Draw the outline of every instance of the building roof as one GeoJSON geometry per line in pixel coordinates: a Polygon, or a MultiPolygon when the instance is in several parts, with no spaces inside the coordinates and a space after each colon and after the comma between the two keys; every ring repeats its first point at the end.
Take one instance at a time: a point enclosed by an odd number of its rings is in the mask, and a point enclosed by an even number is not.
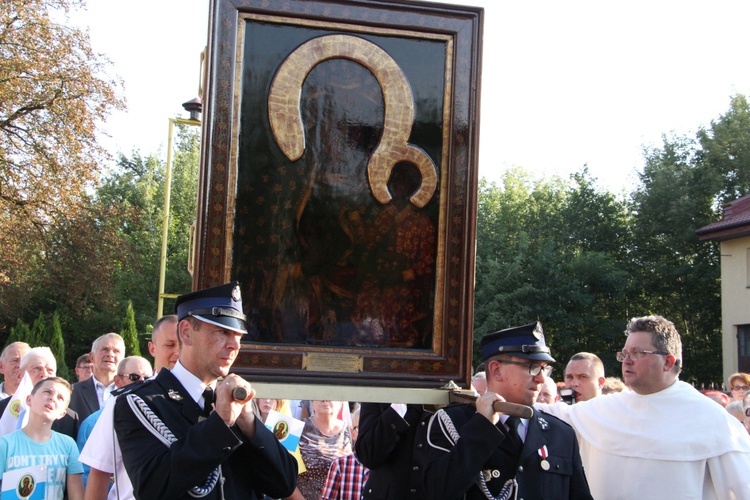
{"type": "Polygon", "coordinates": [[[743,237],[750,236],[750,195],[746,195],[722,206],[723,213],[721,220],[707,225],[696,230],[696,233],[701,240],[712,240],[721,241],[743,237]]]}

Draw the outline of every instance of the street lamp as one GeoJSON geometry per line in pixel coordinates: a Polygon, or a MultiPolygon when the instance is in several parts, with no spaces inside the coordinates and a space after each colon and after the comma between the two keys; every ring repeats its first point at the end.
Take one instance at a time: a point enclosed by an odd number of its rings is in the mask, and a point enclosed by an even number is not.
{"type": "Polygon", "coordinates": [[[183,108],[190,113],[190,119],[178,118],[170,118],[169,122],[167,158],[165,177],[164,201],[161,254],[160,257],[160,267],[157,312],[157,318],[163,317],[163,304],[165,298],[176,298],[180,294],[165,293],[166,266],[169,220],[170,213],[171,193],[172,168],[173,158],[173,142],[174,128],[175,124],[179,124],[193,126],[201,126],[200,115],[202,108],[202,103],[200,98],[195,98],[182,104],[183,108]]]}

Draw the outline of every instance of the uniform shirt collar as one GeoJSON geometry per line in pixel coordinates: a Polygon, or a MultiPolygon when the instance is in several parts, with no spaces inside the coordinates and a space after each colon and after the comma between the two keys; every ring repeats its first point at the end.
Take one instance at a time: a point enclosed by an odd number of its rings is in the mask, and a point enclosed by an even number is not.
{"type": "Polygon", "coordinates": [[[103,408],[105,402],[109,399],[111,392],[116,389],[114,382],[106,386],[97,380],[96,377],[92,376],[94,386],[97,397],[99,404],[99,408],[103,408]]]}
{"type": "MultiPolygon", "coordinates": [[[[518,433],[524,443],[528,431],[529,419],[519,418],[520,422],[518,429],[518,433]]],[[[500,417],[503,424],[505,425],[506,421],[509,417],[509,415],[503,415],[500,417]]],[[[507,424],[506,427],[507,429],[507,424]]]]}
{"type": "MultiPolygon", "coordinates": [[[[207,386],[199,379],[185,368],[178,360],[171,372],[185,389],[193,400],[197,403],[201,403],[203,392],[207,386]]],[[[215,389],[215,382],[211,387],[215,389]]]]}

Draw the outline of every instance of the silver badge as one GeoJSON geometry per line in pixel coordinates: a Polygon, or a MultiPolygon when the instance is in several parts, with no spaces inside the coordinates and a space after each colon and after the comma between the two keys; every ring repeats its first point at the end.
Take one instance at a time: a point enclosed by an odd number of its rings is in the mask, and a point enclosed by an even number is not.
{"type": "Polygon", "coordinates": [[[183,398],[178,392],[172,389],[169,389],[168,393],[168,397],[176,401],[181,401],[183,398]]]}
{"type": "Polygon", "coordinates": [[[232,299],[236,302],[240,302],[241,300],[241,293],[239,285],[236,285],[232,290],[231,295],[232,299]]]}
{"type": "Polygon", "coordinates": [[[542,459],[540,463],[542,469],[546,471],[550,469],[550,465],[548,461],[546,459],[542,459]]]}
{"type": "Polygon", "coordinates": [[[538,418],[538,422],[542,430],[546,430],[547,429],[549,424],[548,423],[544,418],[540,417],[538,418]]]}
{"type": "Polygon", "coordinates": [[[544,335],[542,326],[540,322],[536,322],[535,328],[534,329],[532,333],[534,337],[538,340],[544,340],[544,335]]]}

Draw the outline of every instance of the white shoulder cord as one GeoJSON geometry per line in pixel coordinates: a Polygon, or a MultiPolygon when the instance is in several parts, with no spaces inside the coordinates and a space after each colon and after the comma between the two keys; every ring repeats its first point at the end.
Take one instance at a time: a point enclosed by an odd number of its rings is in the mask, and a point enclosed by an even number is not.
{"type": "Polygon", "coordinates": [[[452,445],[456,444],[460,438],[460,436],[449,416],[441,409],[437,411],[433,417],[429,420],[427,432],[427,438],[428,444],[434,448],[447,452],[451,451],[450,450],[432,443],[430,438],[431,434],[431,428],[435,420],[437,420],[442,432],[452,445]]]}
{"type": "MultiPolygon", "coordinates": [[[[125,397],[131,409],[142,424],[148,430],[164,444],[169,448],[177,439],[171,431],[148,406],[140,397],[135,394],[129,394],[125,397]]],[[[221,472],[221,465],[220,465],[210,473],[203,485],[194,487],[188,490],[188,494],[195,498],[200,498],[209,494],[215,487],[221,478],[221,486],[220,491],[222,500],[224,498],[223,485],[223,478],[221,472]]]]}
{"type": "MultiPolygon", "coordinates": [[[[459,441],[460,436],[448,414],[441,409],[436,412],[429,422],[427,432],[427,438],[428,444],[434,448],[449,452],[450,450],[436,445],[430,441],[431,432],[430,431],[434,420],[438,420],[438,424],[445,437],[454,445],[459,441]]],[[[497,497],[493,496],[490,492],[486,484],[484,474],[480,472],[476,484],[488,500],[509,500],[511,493],[514,493],[513,498],[517,498],[518,491],[516,478],[508,480],[505,484],[497,497]]]]}

